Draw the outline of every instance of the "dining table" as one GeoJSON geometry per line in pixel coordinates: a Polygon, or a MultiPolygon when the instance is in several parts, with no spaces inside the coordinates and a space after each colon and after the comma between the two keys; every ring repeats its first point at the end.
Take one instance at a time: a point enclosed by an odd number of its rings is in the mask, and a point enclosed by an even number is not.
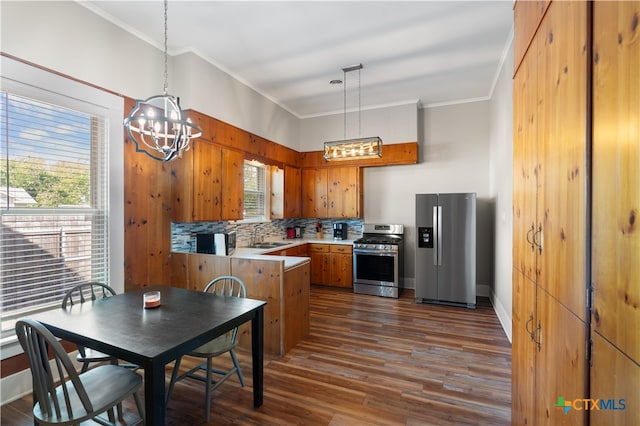
{"type": "Polygon", "coordinates": [[[67,341],[91,348],[112,356],[140,366],[144,372],[145,425],[165,425],[165,366],[170,362],[242,324],[251,321],[252,368],[253,386],[253,406],[258,407],[263,404],[264,308],[267,302],[247,298],[225,297],[187,289],[163,286],[153,286],[126,292],[90,303],[78,304],[67,310],[57,309],[35,314],[29,317],[40,322],[56,336],[67,341]],[[144,308],[143,294],[154,291],[160,292],[160,304],[153,308],[144,308]]]}

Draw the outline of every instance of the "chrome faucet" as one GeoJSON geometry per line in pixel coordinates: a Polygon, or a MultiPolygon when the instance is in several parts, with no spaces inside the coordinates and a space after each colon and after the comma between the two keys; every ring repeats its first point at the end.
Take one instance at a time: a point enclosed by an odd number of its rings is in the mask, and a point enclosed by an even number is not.
{"type": "Polygon", "coordinates": [[[259,243],[262,242],[262,236],[259,236],[258,233],[258,228],[257,226],[253,229],[253,233],[250,241],[250,245],[253,246],[254,246],[259,243]]]}

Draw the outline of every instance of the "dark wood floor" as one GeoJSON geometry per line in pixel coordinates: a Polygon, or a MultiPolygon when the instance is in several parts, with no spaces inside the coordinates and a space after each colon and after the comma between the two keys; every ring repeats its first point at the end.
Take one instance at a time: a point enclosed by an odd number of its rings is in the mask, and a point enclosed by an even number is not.
{"type": "MultiPolygon", "coordinates": [[[[511,347],[488,300],[481,300],[476,310],[414,303],[412,291],[406,291],[399,300],[354,294],[350,292],[314,286],[311,292],[311,335],[282,358],[265,359],[264,405],[258,409],[252,408],[251,353],[242,351],[238,353],[247,384],[243,389],[234,376],[214,392],[210,425],[244,424],[259,425],[467,425],[510,424],[511,347]]],[[[177,384],[167,410],[167,425],[189,425],[204,424],[204,392],[200,383],[186,380],[177,384]]],[[[26,397],[2,407],[0,423],[15,426],[31,424],[31,397],[26,397]]],[[[126,420],[135,418],[135,408],[132,401],[125,402],[126,420]]]]}

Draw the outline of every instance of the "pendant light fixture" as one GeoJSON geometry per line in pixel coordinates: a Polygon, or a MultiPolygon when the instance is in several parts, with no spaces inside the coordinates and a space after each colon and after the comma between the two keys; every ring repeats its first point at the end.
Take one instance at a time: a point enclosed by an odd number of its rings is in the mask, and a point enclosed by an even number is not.
{"type": "Polygon", "coordinates": [[[179,98],[172,96],[168,94],[168,83],[167,22],[168,0],[164,0],[164,90],[162,95],[153,96],[145,100],[136,100],[136,104],[124,121],[124,125],[131,139],[136,145],[136,150],[144,153],[157,160],[168,161],[181,157],[182,153],[190,149],[190,140],[202,136],[202,131],[187,118],[185,119],[184,114],[179,104],[179,98]]]}
{"type": "MultiPolygon", "coordinates": [[[[342,68],[344,77],[343,81],[344,117],[344,140],[324,142],[324,157],[326,161],[341,160],[352,160],[365,157],[382,157],[382,141],[380,137],[360,137],[353,139],[347,139],[347,73],[355,71],[358,71],[358,137],[361,133],[361,89],[360,78],[363,64],[358,64],[342,68]]],[[[339,80],[332,80],[331,84],[339,83],[339,80]]]]}

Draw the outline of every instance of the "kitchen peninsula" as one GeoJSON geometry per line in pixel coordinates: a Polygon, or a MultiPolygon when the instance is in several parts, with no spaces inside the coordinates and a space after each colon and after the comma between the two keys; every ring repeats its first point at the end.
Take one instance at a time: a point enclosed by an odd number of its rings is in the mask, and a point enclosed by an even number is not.
{"type": "MultiPolygon", "coordinates": [[[[327,243],[351,246],[352,241],[346,240],[341,241],[296,239],[298,240],[282,240],[277,246],[266,248],[255,248],[245,247],[237,248],[234,254],[229,256],[220,256],[207,254],[171,252],[171,261],[177,278],[186,284],[186,288],[202,291],[211,278],[222,275],[234,275],[243,280],[247,289],[247,297],[267,301],[264,311],[264,352],[282,357],[303,338],[309,334],[309,312],[310,260],[307,256],[307,246],[314,243],[327,243]]],[[[239,346],[250,349],[250,327],[245,325],[240,328],[239,337],[239,346]]]]}

